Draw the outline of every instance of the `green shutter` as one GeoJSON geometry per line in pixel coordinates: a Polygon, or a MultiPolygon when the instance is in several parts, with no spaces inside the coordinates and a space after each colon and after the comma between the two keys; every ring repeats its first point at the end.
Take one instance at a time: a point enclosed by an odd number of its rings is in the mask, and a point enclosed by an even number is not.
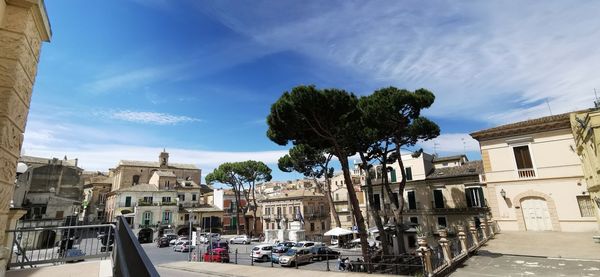
{"type": "Polygon", "coordinates": [[[393,168],[390,173],[391,173],[391,182],[397,182],[396,172],[393,168]]]}

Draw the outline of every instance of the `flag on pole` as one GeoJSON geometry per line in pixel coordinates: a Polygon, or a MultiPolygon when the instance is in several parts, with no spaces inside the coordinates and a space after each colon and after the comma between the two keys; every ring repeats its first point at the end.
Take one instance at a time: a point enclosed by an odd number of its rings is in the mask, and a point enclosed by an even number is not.
{"type": "Polygon", "coordinates": [[[296,216],[299,221],[303,224],[305,223],[305,222],[302,215],[299,208],[298,210],[297,208],[297,212],[296,216]]]}

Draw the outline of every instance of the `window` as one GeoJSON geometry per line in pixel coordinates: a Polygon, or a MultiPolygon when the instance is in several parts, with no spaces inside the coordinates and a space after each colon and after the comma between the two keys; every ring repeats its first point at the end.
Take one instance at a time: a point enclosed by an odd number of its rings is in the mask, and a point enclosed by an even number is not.
{"type": "Polygon", "coordinates": [[[132,184],[135,185],[139,184],[140,175],[134,175],[132,178],[132,184]]]}
{"type": "Polygon", "coordinates": [[[374,201],[372,205],[375,210],[379,210],[381,209],[380,200],[379,194],[374,194],[373,197],[374,201]]]}
{"type": "Polygon", "coordinates": [[[407,196],[408,194],[408,209],[411,210],[415,210],[417,208],[416,205],[416,200],[415,191],[408,191],[407,196]]]}
{"type": "Polygon", "coordinates": [[[434,208],[444,208],[444,200],[443,193],[441,189],[437,189],[433,191],[434,195],[434,208]]]}
{"type": "Polygon", "coordinates": [[[281,215],[281,207],[277,207],[277,215],[281,215]]]}
{"type": "Polygon", "coordinates": [[[265,213],[266,215],[270,215],[270,208],[266,207],[268,208],[265,208],[265,213]]]}
{"type": "Polygon", "coordinates": [[[396,171],[392,168],[390,171],[390,176],[391,182],[397,182],[397,180],[396,171]]]}
{"type": "Polygon", "coordinates": [[[412,168],[410,167],[405,167],[406,180],[408,181],[413,180],[412,172],[412,168]]]}
{"type": "Polygon", "coordinates": [[[169,202],[167,203],[171,202],[171,197],[162,197],[162,202],[169,202]]]}
{"type": "Polygon", "coordinates": [[[339,201],[339,195],[337,192],[335,195],[335,201],[339,201]]]}
{"type": "Polygon", "coordinates": [[[125,207],[131,207],[131,196],[127,196],[125,199],[125,207]]]}
{"type": "Polygon", "coordinates": [[[192,194],[192,201],[196,201],[197,199],[197,195],[196,194],[192,194]]]}
{"type": "Polygon", "coordinates": [[[415,236],[413,235],[409,235],[408,238],[408,244],[409,248],[416,248],[417,246],[417,241],[415,236]]]}
{"type": "Polygon", "coordinates": [[[147,196],[143,198],[143,202],[148,203],[152,203],[153,201],[153,197],[150,196],[150,197],[147,196]]]}
{"type": "Polygon", "coordinates": [[[478,230],[480,227],[481,222],[479,217],[474,217],[475,226],[478,230]]]}
{"type": "Polygon", "coordinates": [[[469,188],[465,189],[466,198],[467,202],[467,207],[483,207],[485,206],[485,202],[482,188],[478,187],[476,188],[469,188]]]}
{"type": "Polygon", "coordinates": [[[171,211],[166,211],[164,212],[163,213],[163,224],[169,224],[171,223],[172,213],[171,211]]]}
{"type": "Polygon", "coordinates": [[[181,202],[185,201],[185,194],[179,194],[178,197],[181,202]]]}
{"type": "Polygon", "coordinates": [[[321,221],[321,230],[325,230],[326,229],[325,222],[323,221],[321,221]]]}
{"type": "Polygon", "coordinates": [[[513,148],[515,158],[518,170],[519,169],[532,169],[533,167],[532,161],[529,150],[528,146],[519,146],[513,148]]]}
{"type": "Polygon", "coordinates": [[[448,163],[446,162],[441,165],[445,166],[448,166],[448,163]]]}
{"type": "Polygon", "coordinates": [[[310,225],[310,231],[314,231],[315,229],[315,227],[314,222],[311,222],[310,225]]]}
{"type": "Polygon", "coordinates": [[[418,217],[410,217],[410,222],[415,224],[419,224],[418,219],[418,217]]]}
{"type": "Polygon", "coordinates": [[[142,220],[143,220],[143,225],[149,225],[151,224],[152,216],[152,212],[148,211],[144,212],[142,220]]]}
{"type": "Polygon", "coordinates": [[[446,217],[442,216],[438,217],[437,218],[437,222],[438,228],[447,227],[447,224],[446,217]]]}
{"type": "Polygon", "coordinates": [[[581,217],[595,217],[595,208],[592,201],[590,196],[586,195],[584,196],[577,196],[577,201],[579,206],[581,217]]]}

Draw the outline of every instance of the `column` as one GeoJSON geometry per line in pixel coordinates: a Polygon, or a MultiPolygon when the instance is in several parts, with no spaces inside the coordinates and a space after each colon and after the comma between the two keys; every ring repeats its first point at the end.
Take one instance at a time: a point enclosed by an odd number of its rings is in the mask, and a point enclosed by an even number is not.
{"type": "Polygon", "coordinates": [[[480,224],[482,231],[482,238],[479,238],[483,241],[485,241],[487,238],[487,221],[484,217],[480,224]]]}
{"type": "Polygon", "coordinates": [[[433,267],[431,259],[432,252],[428,245],[426,240],[425,237],[419,237],[417,242],[419,246],[416,251],[417,251],[418,255],[422,257],[425,272],[425,276],[433,276],[433,267]]]}
{"type": "Polygon", "coordinates": [[[489,219],[488,220],[488,226],[490,234],[490,238],[494,237],[495,236],[494,223],[493,219],[491,218],[489,219]]]}
{"type": "Polygon", "coordinates": [[[452,256],[450,245],[451,242],[447,239],[447,229],[443,228],[445,229],[440,229],[439,228],[438,233],[440,237],[439,241],[438,241],[442,248],[445,261],[449,265],[451,264],[452,256]]]}
{"type": "Polygon", "coordinates": [[[20,155],[33,86],[35,79],[42,41],[49,41],[51,33],[46,12],[42,0],[0,0],[0,276],[4,275],[8,256],[12,250],[12,239],[5,235],[5,231],[10,228],[9,222],[14,220],[21,212],[8,209],[13,194],[17,161],[20,155]]]}
{"type": "Polygon", "coordinates": [[[461,253],[468,253],[468,248],[466,240],[466,235],[464,225],[463,227],[462,225],[457,227],[458,233],[458,235],[457,233],[461,246],[461,253]]]}
{"type": "Polygon", "coordinates": [[[479,246],[479,242],[477,230],[475,224],[476,223],[472,220],[470,220],[469,223],[469,230],[472,235],[473,239],[473,240],[475,247],[477,247],[479,246]]]}

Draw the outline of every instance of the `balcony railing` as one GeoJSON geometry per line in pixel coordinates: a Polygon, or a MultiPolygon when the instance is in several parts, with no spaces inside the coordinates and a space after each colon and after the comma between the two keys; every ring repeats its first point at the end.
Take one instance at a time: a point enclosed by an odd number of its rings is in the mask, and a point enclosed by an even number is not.
{"type": "Polygon", "coordinates": [[[124,218],[120,216],[117,219],[115,247],[113,255],[113,276],[145,276],[156,277],[160,276],[154,267],[154,266],[144,251],[124,218]]]}
{"type": "Polygon", "coordinates": [[[161,202],[161,205],[166,206],[176,206],[177,204],[177,202],[172,201],[170,202],[161,202]]]}
{"type": "Polygon", "coordinates": [[[518,177],[522,179],[536,178],[536,174],[535,169],[531,168],[526,168],[522,169],[518,169],[518,177]]]}

